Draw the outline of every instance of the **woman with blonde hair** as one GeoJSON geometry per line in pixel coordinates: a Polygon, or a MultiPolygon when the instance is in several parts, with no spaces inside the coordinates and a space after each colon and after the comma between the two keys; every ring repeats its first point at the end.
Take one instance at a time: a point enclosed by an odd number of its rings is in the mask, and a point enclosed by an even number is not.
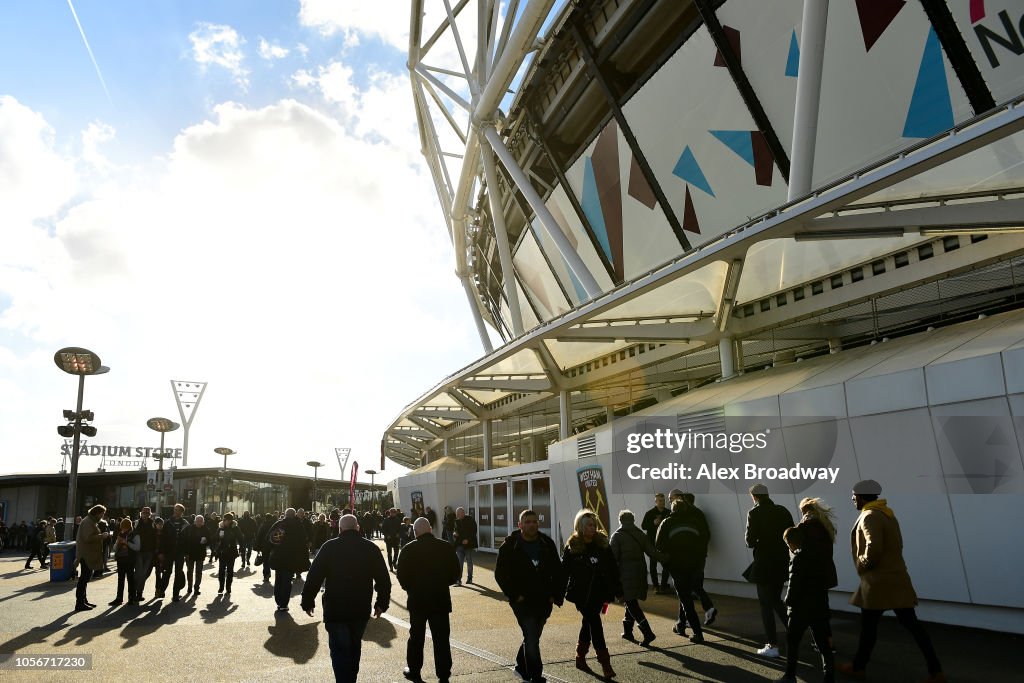
{"type": "MultiPolygon", "coordinates": [[[[799,508],[802,516],[796,527],[801,539],[801,552],[828,589],[838,586],[837,572],[833,559],[833,548],[836,536],[835,513],[821,498],[804,497],[800,502],[799,508]]],[[[819,652],[822,646],[834,653],[830,625],[828,621],[829,613],[827,598],[821,608],[825,623],[825,629],[828,635],[828,642],[823,644],[817,642],[812,633],[812,647],[819,652]]],[[[795,654],[797,648],[790,648],[795,654]]]]}
{"type": "Polygon", "coordinates": [[[593,674],[585,659],[592,642],[604,677],[611,678],[616,675],[611,666],[610,657],[605,641],[602,620],[602,612],[611,601],[622,594],[618,569],[606,535],[597,529],[598,521],[594,512],[587,509],[578,511],[574,521],[574,531],[562,552],[562,564],[569,582],[565,599],[574,604],[583,617],[576,652],[576,668],[593,674]]]}

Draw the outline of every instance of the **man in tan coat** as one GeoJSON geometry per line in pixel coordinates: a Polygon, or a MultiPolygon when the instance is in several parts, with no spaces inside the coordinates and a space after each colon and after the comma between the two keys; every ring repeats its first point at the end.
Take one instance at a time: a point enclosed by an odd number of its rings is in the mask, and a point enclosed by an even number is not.
{"type": "Polygon", "coordinates": [[[860,579],[860,585],[849,602],[861,608],[861,629],[858,649],[852,663],[839,665],[838,670],[857,678],[862,678],[877,638],[878,623],[886,610],[893,609],[898,620],[913,636],[926,661],[929,675],[924,683],[943,683],[947,680],[928,635],[915,613],[917,598],[902,554],[903,544],[900,526],[886,500],[880,498],[881,485],[875,480],[863,480],[854,485],[852,500],[860,514],[851,532],[851,547],[854,565],[860,579]]]}
{"type": "Polygon", "coordinates": [[[75,611],[80,611],[92,609],[96,606],[87,600],[87,585],[92,576],[93,570],[98,569],[102,566],[103,558],[103,541],[110,536],[109,532],[100,532],[97,523],[107,510],[104,505],[94,505],[82,520],[76,535],[76,552],[79,565],[79,577],[76,590],[76,602],[75,611]]]}

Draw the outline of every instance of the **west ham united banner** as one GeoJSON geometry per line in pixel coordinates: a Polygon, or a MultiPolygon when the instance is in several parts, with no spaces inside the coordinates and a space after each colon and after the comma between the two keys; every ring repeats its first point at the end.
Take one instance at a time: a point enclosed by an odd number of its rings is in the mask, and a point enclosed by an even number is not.
{"type": "Polygon", "coordinates": [[[605,481],[601,465],[593,465],[578,469],[576,473],[579,484],[582,507],[592,510],[597,516],[599,529],[608,535],[610,526],[605,481]]]}

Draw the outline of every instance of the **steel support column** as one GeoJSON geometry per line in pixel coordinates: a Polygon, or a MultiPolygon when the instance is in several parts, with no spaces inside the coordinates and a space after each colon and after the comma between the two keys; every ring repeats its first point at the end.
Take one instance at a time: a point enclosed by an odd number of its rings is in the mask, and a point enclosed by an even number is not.
{"type": "Polygon", "coordinates": [[[495,127],[490,124],[482,127],[483,135],[538,218],[541,224],[566,262],[568,267],[578,280],[589,298],[593,299],[601,293],[601,289],[573,247],[512,154],[505,145],[495,127]]]}
{"type": "Polygon", "coordinates": [[[518,337],[523,334],[524,328],[514,273],[514,268],[499,189],[497,171],[491,150],[481,150],[481,156],[485,177],[492,222],[502,270],[501,278],[509,308],[514,336],[518,337]]]}
{"type": "Polygon", "coordinates": [[[481,421],[481,425],[483,438],[483,469],[486,471],[491,469],[492,457],[492,428],[491,420],[486,419],[481,421]]]}
{"type": "Polygon", "coordinates": [[[814,160],[828,11],[828,0],[804,0],[802,20],[794,119],[794,125],[791,155],[792,164],[787,199],[791,201],[810,192],[812,185],[814,160]]]}
{"type": "Polygon", "coordinates": [[[643,174],[645,179],[655,196],[668,222],[684,251],[691,250],[691,244],[672,208],[630,127],[615,95],[611,90],[594,55],[594,49],[578,26],[574,25],[570,29],[577,42],[586,65],[607,101],[614,117],[643,174]]]}
{"type": "Polygon", "coordinates": [[[468,274],[459,279],[461,279],[473,316],[474,320],[480,339],[485,351],[485,355],[493,352],[493,347],[486,329],[475,293],[468,274]]]}
{"type": "Polygon", "coordinates": [[[559,392],[559,440],[567,439],[571,434],[572,414],[572,405],[571,392],[567,390],[563,390],[559,392]]]}
{"type": "Polygon", "coordinates": [[[736,358],[734,341],[731,336],[723,336],[719,341],[719,348],[721,368],[721,375],[722,379],[728,379],[736,374],[736,358]]]}

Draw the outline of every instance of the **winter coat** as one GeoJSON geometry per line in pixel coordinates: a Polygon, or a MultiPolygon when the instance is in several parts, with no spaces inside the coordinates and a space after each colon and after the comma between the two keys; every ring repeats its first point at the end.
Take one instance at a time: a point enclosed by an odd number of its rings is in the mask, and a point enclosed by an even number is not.
{"type": "Polygon", "coordinates": [[[153,552],[158,549],[157,542],[157,534],[155,528],[153,518],[147,519],[140,519],[136,522],[135,529],[135,534],[140,538],[140,552],[153,552]]]}
{"type": "Polygon", "coordinates": [[[671,571],[683,573],[700,571],[705,563],[710,536],[710,531],[704,514],[693,505],[681,505],[662,522],[658,530],[655,545],[657,550],[668,555],[668,565],[671,571]]]}
{"type": "Polygon", "coordinates": [[[217,550],[217,558],[231,560],[235,558],[239,555],[239,545],[243,544],[243,536],[240,528],[238,522],[233,520],[228,527],[220,526],[213,534],[218,541],[217,550]]]}
{"type": "Polygon", "coordinates": [[[611,536],[610,547],[616,561],[622,586],[622,596],[625,601],[636,599],[645,600],[648,592],[648,566],[645,556],[667,563],[668,556],[656,550],[651,540],[636,526],[634,520],[623,521],[618,529],[611,536]]]}
{"type": "Polygon", "coordinates": [[[792,516],[788,509],[773,502],[769,498],[757,503],[748,513],[745,537],[747,547],[753,549],[753,561],[747,578],[754,583],[781,586],[788,579],[789,550],[783,538],[784,531],[794,525],[792,516]]]}
{"type": "Polygon", "coordinates": [[[238,528],[245,545],[252,545],[258,529],[257,521],[251,517],[246,517],[244,516],[237,520],[238,528]]]}
{"type": "Polygon", "coordinates": [[[402,519],[396,516],[389,516],[384,518],[381,524],[381,528],[382,534],[388,543],[398,543],[402,528],[402,519]]]}
{"type": "Polygon", "coordinates": [[[864,609],[880,610],[916,607],[917,599],[902,553],[903,543],[899,524],[892,510],[888,508],[884,499],[879,499],[864,506],[851,532],[851,549],[856,570],[860,578],[860,585],[849,602],[864,609]]]}
{"type": "Polygon", "coordinates": [[[119,533],[115,540],[115,550],[114,555],[119,567],[125,567],[134,566],[136,556],[141,546],[141,540],[137,534],[133,531],[119,533]],[[122,544],[118,541],[123,541],[126,543],[122,544]]]}
{"type": "Polygon", "coordinates": [[[177,518],[173,516],[165,521],[160,540],[160,550],[165,556],[166,561],[182,558],[188,553],[188,540],[190,524],[184,517],[177,518]]]}
{"type": "Polygon", "coordinates": [[[309,559],[307,539],[302,521],[296,517],[286,517],[274,524],[270,529],[267,537],[268,543],[265,549],[270,549],[270,565],[272,569],[296,572],[305,572],[309,567],[309,559]]]}
{"type": "Polygon", "coordinates": [[[462,546],[469,549],[474,549],[478,547],[477,528],[477,524],[471,517],[467,515],[460,520],[456,518],[454,538],[455,545],[462,546]],[[467,545],[462,543],[466,540],[470,541],[467,545]]]}
{"type": "Polygon", "coordinates": [[[838,586],[838,577],[836,568],[833,558],[834,542],[823,524],[817,519],[806,515],[797,526],[801,536],[801,553],[807,556],[807,561],[815,577],[816,586],[819,582],[826,590],[838,586]]]}
{"type": "Polygon", "coordinates": [[[77,556],[86,563],[90,570],[98,570],[103,564],[103,540],[97,524],[97,519],[92,515],[85,515],[79,527],[76,537],[76,550],[77,556]]]}
{"type": "Polygon", "coordinates": [[[449,586],[460,579],[460,567],[452,544],[425,533],[404,546],[399,555],[396,570],[399,582],[408,595],[408,609],[410,613],[426,614],[449,613],[452,609],[449,586]]]}
{"type": "Polygon", "coordinates": [[[597,532],[592,542],[586,544],[580,536],[573,535],[563,550],[562,557],[563,568],[568,578],[567,590],[565,599],[581,608],[613,602],[614,598],[622,593],[617,566],[606,536],[602,532],[597,532]]]}
{"type": "Polygon", "coordinates": [[[378,594],[374,606],[385,612],[390,605],[391,579],[380,549],[372,542],[364,538],[356,530],[348,530],[323,544],[313,561],[305,582],[301,602],[303,611],[313,608],[322,583],[326,582],[326,590],[323,597],[324,623],[339,622],[364,621],[369,620],[374,588],[378,594]]]}
{"type": "MultiPolygon", "coordinates": [[[[812,554],[802,549],[793,554],[789,569],[789,584],[785,601],[791,615],[798,615],[810,622],[827,620],[830,615],[828,596],[828,584],[830,580],[827,570],[823,572],[822,563],[812,554]]],[[[833,564],[832,573],[836,572],[833,564]]]]}
{"type": "Polygon", "coordinates": [[[494,572],[495,578],[500,588],[514,606],[527,607],[546,607],[552,603],[561,606],[564,601],[567,579],[555,542],[549,537],[539,532],[537,541],[540,545],[540,558],[535,566],[523,546],[522,532],[517,529],[505,539],[499,549],[494,572]],[[519,597],[525,597],[523,601],[519,603],[519,597]]]}
{"type": "Polygon", "coordinates": [[[204,560],[206,554],[213,543],[217,533],[215,528],[205,522],[203,526],[193,525],[187,530],[185,535],[186,553],[191,560],[204,560]]]}
{"type": "Polygon", "coordinates": [[[642,530],[645,531],[648,537],[653,543],[656,539],[657,532],[660,525],[671,513],[670,509],[666,507],[660,510],[655,506],[646,512],[642,521],[641,526],[642,530]]]}

